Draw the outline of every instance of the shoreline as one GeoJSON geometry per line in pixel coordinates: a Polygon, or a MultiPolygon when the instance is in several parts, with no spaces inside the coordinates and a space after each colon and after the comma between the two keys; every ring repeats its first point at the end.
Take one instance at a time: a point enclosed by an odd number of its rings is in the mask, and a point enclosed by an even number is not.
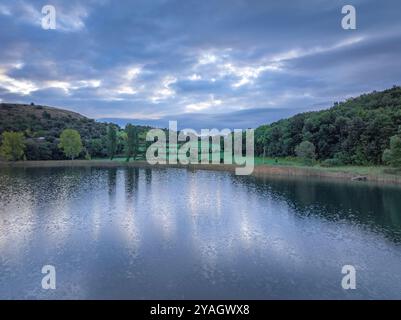
{"type": "MultiPolygon", "coordinates": [[[[177,164],[172,164],[160,165],[162,164],[151,165],[145,161],[134,161],[130,162],[103,160],[40,160],[38,161],[26,161],[8,162],[0,161],[0,168],[46,168],[69,167],[88,167],[111,168],[125,167],[142,168],[179,168],[191,170],[205,170],[218,171],[235,172],[236,165],[220,164],[191,164],[187,165],[177,164]]],[[[353,172],[349,172],[338,169],[325,170],[325,168],[285,166],[286,165],[276,166],[263,164],[261,165],[256,165],[251,176],[260,177],[278,176],[293,177],[309,177],[326,179],[331,180],[337,180],[354,181],[360,179],[360,183],[367,182],[373,182],[383,184],[401,185],[401,175],[385,174],[360,174],[353,172]]]]}

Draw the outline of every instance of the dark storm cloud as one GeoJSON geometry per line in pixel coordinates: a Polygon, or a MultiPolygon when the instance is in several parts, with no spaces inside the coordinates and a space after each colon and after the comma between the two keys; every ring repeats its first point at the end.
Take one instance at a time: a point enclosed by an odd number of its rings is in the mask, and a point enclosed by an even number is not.
{"type": "Polygon", "coordinates": [[[208,1],[182,0],[126,1],[90,0],[51,1],[57,11],[57,30],[43,31],[40,24],[42,1],[5,0],[0,2],[0,101],[31,102],[66,108],[97,118],[124,118],[164,127],[168,125],[168,120],[178,120],[181,127],[204,127],[229,128],[252,127],[279,119],[302,111],[328,107],[334,102],[369,91],[382,89],[400,83],[401,23],[399,16],[401,4],[398,0],[381,1],[367,0],[340,1],[322,0],[261,1],[229,0],[208,1]],[[357,30],[346,31],[341,28],[341,7],[346,4],[354,4],[357,10],[357,30]]]}

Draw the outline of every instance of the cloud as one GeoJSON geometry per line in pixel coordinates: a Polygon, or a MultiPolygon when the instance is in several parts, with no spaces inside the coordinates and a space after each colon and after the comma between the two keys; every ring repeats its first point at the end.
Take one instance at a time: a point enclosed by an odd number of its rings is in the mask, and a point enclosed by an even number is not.
{"type": "Polygon", "coordinates": [[[173,76],[165,76],[161,81],[160,85],[156,88],[155,88],[153,93],[150,97],[150,100],[155,103],[159,103],[162,99],[163,100],[173,97],[175,94],[174,88],[171,88],[171,85],[177,82],[177,78],[173,76]]]}
{"type": "Polygon", "coordinates": [[[11,93],[13,93],[23,95],[29,95],[30,93],[35,91],[39,89],[34,83],[28,80],[15,79],[7,75],[4,69],[0,69],[0,83],[1,87],[11,93]]]}
{"type": "Polygon", "coordinates": [[[199,111],[203,111],[208,109],[217,107],[221,105],[222,104],[222,100],[217,99],[216,100],[212,94],[209,99],[201,102],[188,104],[186,107],[186,111],[188,112],[199,111]]]}
{"type": "Polygon", "coordinates": [[[311,0],[307,2],[299,0],[276,1],[256,0],[250,2],[226,0],[216,1],[141,0],[131,1],[88,0],[52,1],[57,11],[57,30],[44,31],[40,25],[42,1],[4,0],[0,5],[0,28],[8,31],[0,33],[0,97],[1,101],[32,102],[72,109],[94,118],[133,118],[139,121],[163,121],[177,116],[186,124],[224,127],[234,125],[253,126],[301,111],[329,107],[333,102],[368,91],[383,89],[400,83],[401,23],[398,16],[401,6],[399,1],[391,0],[378,4],[372,0],[354,0],[357,11],[357,30],[346,31],[341,28],[341,7],[348,1],[311,0]]]}
{"type": "Polygon", "coordinates": [[[85,7],[81,6],[76,6],[69,9],[66,13],[62,10],[58,11],[58,28],[63,31],[68,32],[76,32],[82,30],[85,26],[85,20],[89,14],[85,7]]]}
{"type": "Polygon", "coordinates": [[[12,13],[9,7],[5,5],[1,4],[0,5],[0,13],[1,15],[10,16],[12,15],[12,13]]]}

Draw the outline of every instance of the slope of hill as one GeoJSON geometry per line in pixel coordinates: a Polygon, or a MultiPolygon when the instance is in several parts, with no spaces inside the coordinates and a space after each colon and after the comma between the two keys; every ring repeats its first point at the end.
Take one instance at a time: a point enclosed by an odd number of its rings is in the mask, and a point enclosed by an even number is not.
{"type": "MultiPolygon", "coordinates": [[[[80,133],[84,147],[83,157],[87,151],[92,157],[107,157],[107,126],[112,125],[118,127],[117,125],[104,123],[93,120],[74,112],[45,106],[1,103],[0,106],[0,134],[5,131],[9,131],[24,132],[26,139],[26,146],[25,155],[28,160],[52,160],[66,159],[58,147],[60,134],[63,130],[68,128],[77,130],[80,133]]],[[[118,152],[123,152],[124,142],[119,136],[118,152]]],[[[148,127],[137,126],[139,132],[148,130],[148,127]]]]}
{"type": "Polygon", "coordinates": [[[68,118],[78,120],[87,118],[78,113],[66,110],[45,106],[31,104],[31,105],[22,104],[18,104],[0,103],[0,113],[1,119],[6,118],[15,118],[22,117],[20,118],[28,117],[45,118],[45,119],[49,118],[58,119],[68,118]]]}
{"type": "Polygon", "coordinates": [[[341,163],[364,165],[381,163],[383,151],[389,146],[390,137],[400,132],[401,118],[401,87],[395,87],[381,92],[375,92],[350,99],[345,102],[337,103],[330,109],[314,112],[303,113],[271,124],[262,126],[256,129],[256,150],[259,155],[265,154],[272,157],[295,156],[295,147],[305,140],[312,142],[316,148],[316,155],[319,160],[334,159],[341,163]]]}

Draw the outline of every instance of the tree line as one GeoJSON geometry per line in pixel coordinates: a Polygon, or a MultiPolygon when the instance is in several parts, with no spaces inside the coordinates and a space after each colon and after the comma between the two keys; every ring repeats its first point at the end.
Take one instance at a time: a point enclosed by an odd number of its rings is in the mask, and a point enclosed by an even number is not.
{"type": "Polygon", "coordinates": [[[261,126],[255,130],[255,148],[257,155],[272,157],[288,157],[297,156],[303,159],[308,163],[318,161],[327,166],[344,165],[376,165],[387,164],[395,166],[401,165],[401,105],[401,87],[396,87],[380,92],[376,92],[349,99],[345,102],[335,103],[333,107],[329,109],[315,112],[309,112],[298,114],[290,118],[281,120],[268,125],[261,126]]]}
{"type": "MultiPolygon", "coordinates": [[[[9,132],[7,131],[2,133],[1,139],[2,141],[0,148],[0,157],[1,157],[8,161],[26,160],[26,138],[22,132],[9,132]]],[[[91,156],[87,150],[85,150],[80,133],[74,129],[64,129],[60,135],[58,147],[68,159],[73,160],[85,152],[84,159],[90,160],[91,156]]],[[[131,158],[136,160],[139,153],[140,140],[144,136],[140,134],[135,126],[128,124],[124,130],[118,130],[120,134],[122,134],[124,141],[124,152],[127,163],[131,158]]],[[[112,160],[116,155],[118,143],[118,136],[116,126],[110,125],[107,131],[107,147],[108,157],[112,160]]]]}

